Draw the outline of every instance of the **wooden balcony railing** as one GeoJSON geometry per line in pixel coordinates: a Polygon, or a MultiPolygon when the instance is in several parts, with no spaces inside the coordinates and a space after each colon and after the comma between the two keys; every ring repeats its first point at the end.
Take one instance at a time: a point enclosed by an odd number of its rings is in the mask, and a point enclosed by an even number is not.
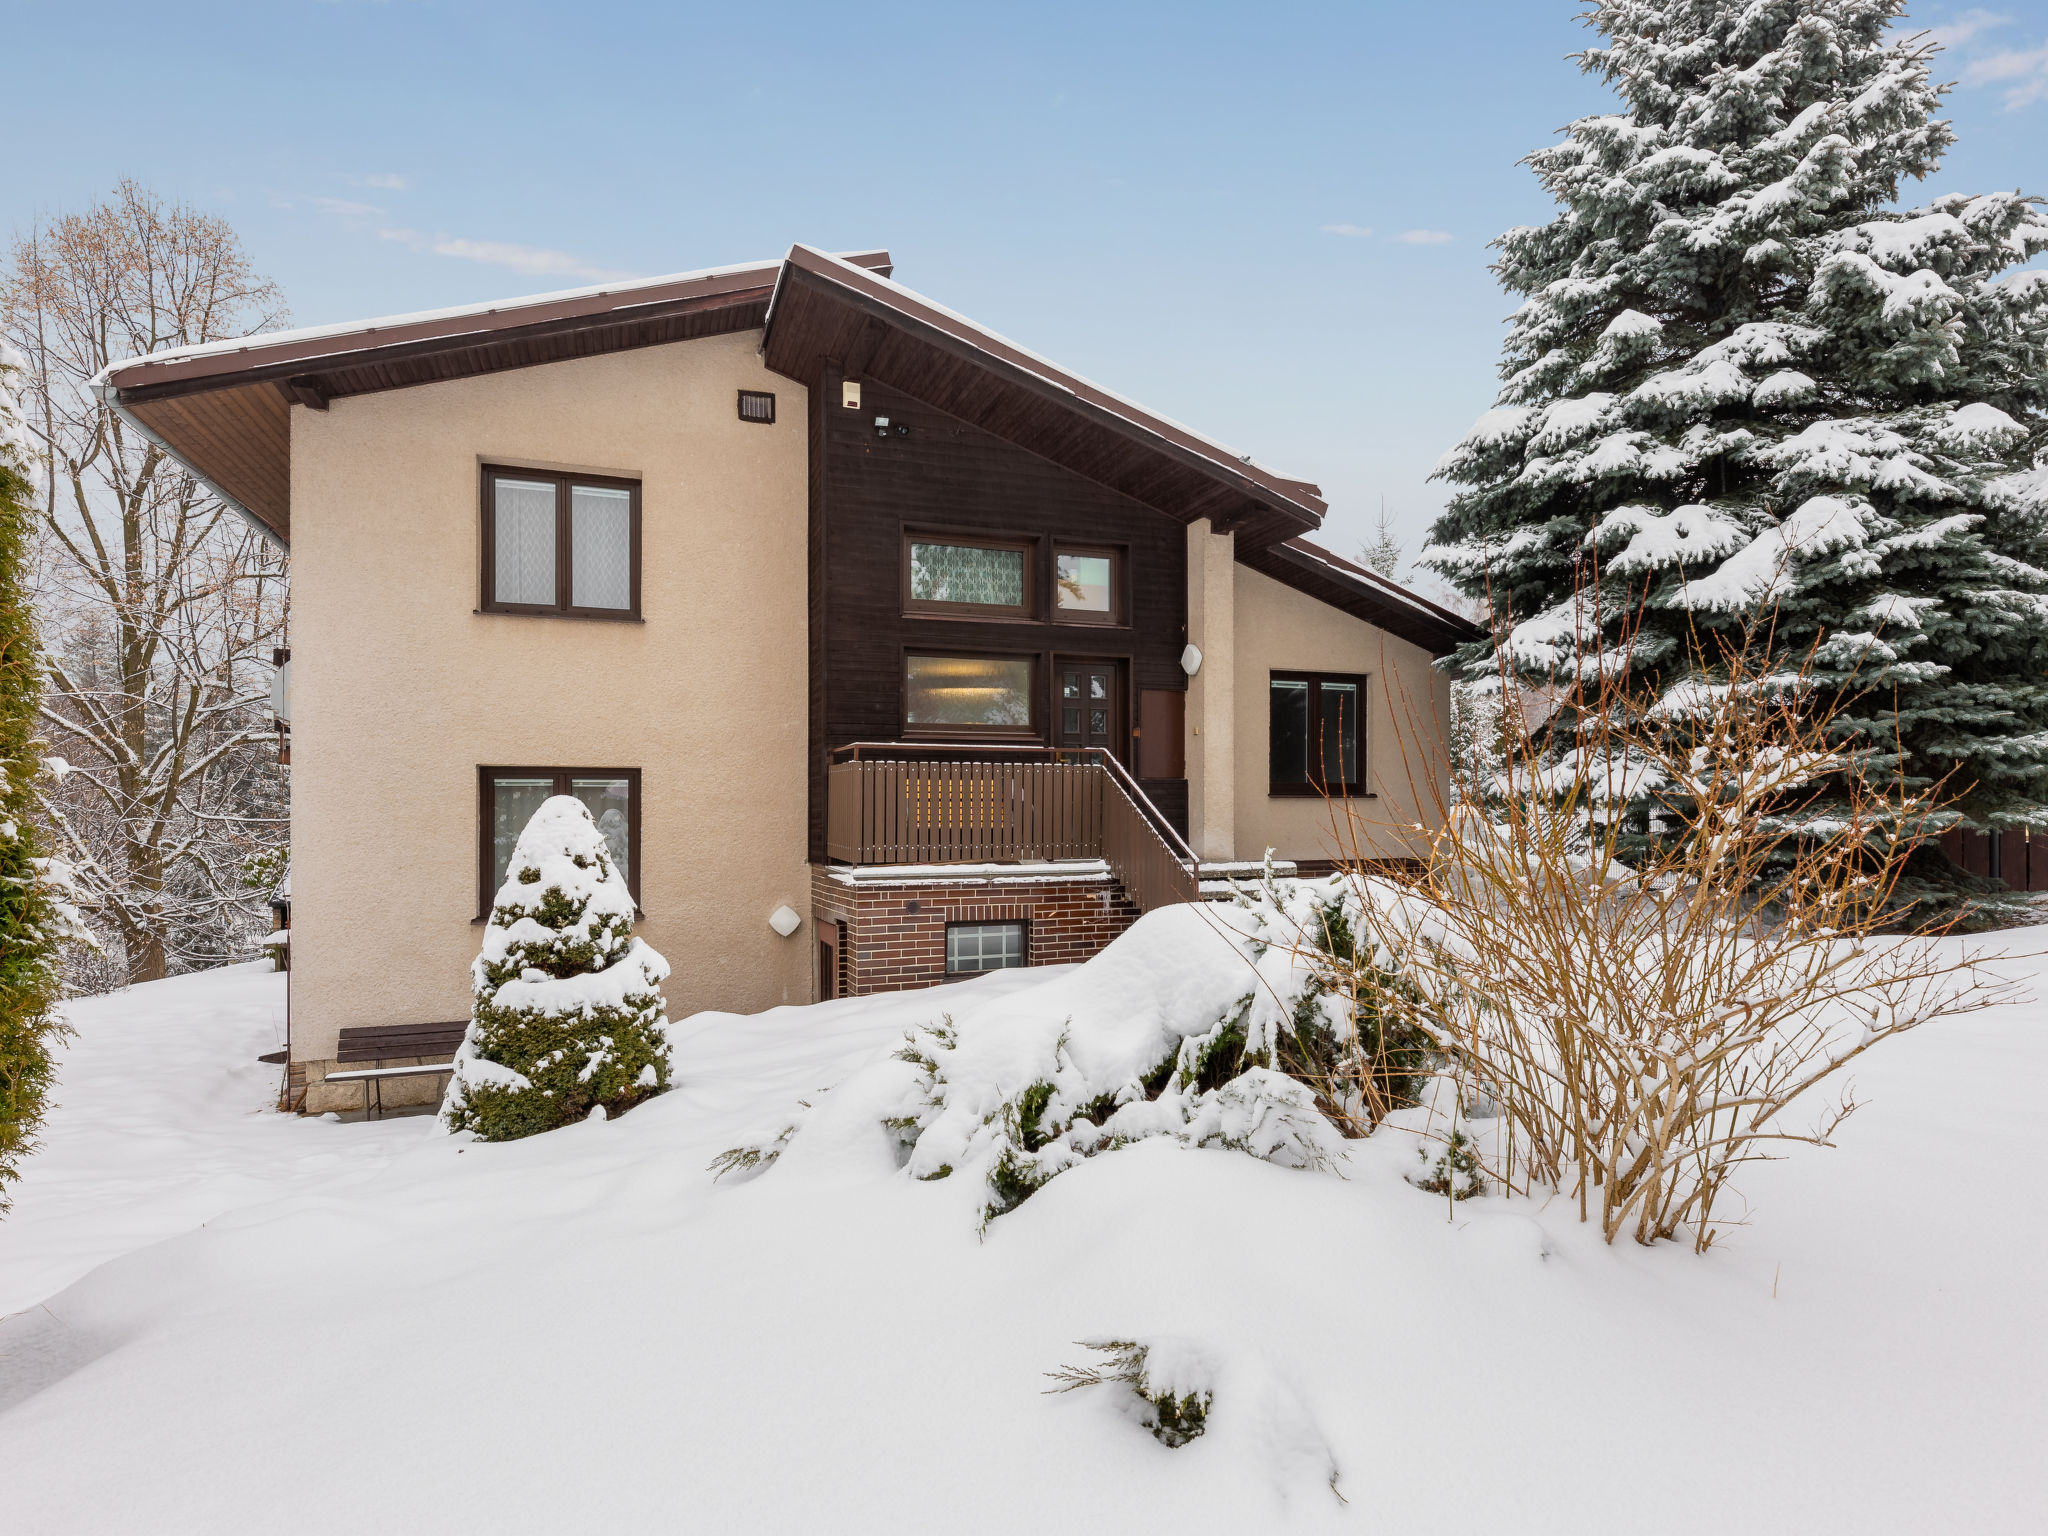
{"type": "Polygon", "coordinates": [[[943,746],[897,743],[862,743],[836,751],[827,774],[827,854],[833,859],[855,865],[990,863],[1102,858],[1140,911],[1197,898],[1197,862],[1185,843],[1111,754],[1095,749],[1072,751],[981,745],[943,746]]]}

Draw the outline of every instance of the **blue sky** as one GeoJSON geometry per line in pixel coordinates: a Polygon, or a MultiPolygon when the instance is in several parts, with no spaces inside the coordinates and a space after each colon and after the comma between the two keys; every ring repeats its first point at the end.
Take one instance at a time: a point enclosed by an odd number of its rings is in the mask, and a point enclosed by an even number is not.
{"type": "MultiPolygon", "coordinates": [[[[6,3],[0,227],[86,205],[125,174],[233,220],[261,270],[282,282],[297,323],[320,323],[770,256],[796,239],[833,248],[888,246],[903,282],[1281,470],[1320,481],[1333,504],[1328,541],[1349,552],[1366,536],[1382,496],[1412,554],[1443,496],[1429,468],[1491,399],[1501,322],[1511,306],[1487,273],[1489,239],[1551,211],[1518,158],[1610,98],[1564,61],[1585,39],[1578,0],[1436,0],[1432,3],[775,4],[481,4],[472,0],[6,3]]],[[[1950,29],[1951,115],[1961,136],[1940,188],[2048,190],[2048,0],[1916,5],[1914,24],[1950,29]]]]}

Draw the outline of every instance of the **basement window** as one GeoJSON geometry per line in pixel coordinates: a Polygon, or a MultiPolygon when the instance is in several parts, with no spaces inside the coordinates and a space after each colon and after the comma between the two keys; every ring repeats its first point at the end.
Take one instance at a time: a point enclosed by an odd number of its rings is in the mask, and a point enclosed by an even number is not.
{"type": "Polygon", "coordinates": [[[1026,964],[1026,926],[1022,921],[990,923],[950,923],[946,930],[946,970],[949,975],[975,974],[998,969],[1021,967],[1026,964]]]}
{"type": "Polygon", "coordinates": [[[772,425],[776,419],[774,394],[770,392],[743,390],[738,390],[738,418],[743,421],[772,425]]]}

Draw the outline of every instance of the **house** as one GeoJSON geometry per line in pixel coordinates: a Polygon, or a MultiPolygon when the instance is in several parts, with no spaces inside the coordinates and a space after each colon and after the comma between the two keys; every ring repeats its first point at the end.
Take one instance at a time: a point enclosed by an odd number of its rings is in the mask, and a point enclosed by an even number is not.
{"type": "Polygon", "coordinates": [[[798,245],[783,260],[160,353],[107,370],[101,396],[293,554],[291,1060],[294,1100],[317,1112],[357,1101],[323,1080],[344,1028],[361,1044],[467,1015],[469,961],[516,832],[547,794],[583,797],[628,873],[649,940],[672,960],[671,1010],[747,1010],[1089,955],[1149,906],[1194,897],[1206,863],[1338,856],[1328,791],[1359,812],[1358,853],[1411,858],[1442,800],[1446,684],[1430,663],[1471,632],[1463,620],[1311,543],[1326,508],[1317,491],[1087,382],[893,282],[886,252],[834,256],[798,245]]]}

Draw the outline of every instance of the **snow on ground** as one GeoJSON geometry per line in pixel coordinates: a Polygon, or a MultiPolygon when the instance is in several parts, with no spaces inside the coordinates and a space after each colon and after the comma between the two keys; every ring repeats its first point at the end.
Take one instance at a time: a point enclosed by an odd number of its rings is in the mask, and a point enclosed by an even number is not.
{"type": "MultiPolygon", "coordinates": [[[[911,1181],[852,1114],[814,1116],[782,1162],[759,1178],[713,1184],[704,1166],[962,998],[946,991],[685,1020],[677,1029],[677,1090],[622,1117],[498,1147],[450,1140],[419,1118],[364,1125],[292,1120],[263,1110],[273,1079],[248,1059],[272,1040],[282,980],[246,967],[81,1004],[52,1131],[0,1232],[0,1377],[0,1471],[10,1531],[187,1532],[340,1531],[397,1518],[407,1531],[1045,1532],[1218,1531],[2035,1532],[2048,1499],[2048,1328],[2040,1303],[2048,1227],[2029,1211],[2048,1171],[2036,1102],[2048,1059],[2048,1005],[2028,1001],[1931,1028],[1868,1057],[1841,1145],[1749,1172],[1750,1221],[1701,1259],[1682,1246],[1607,1248],[1561,1209],[1488,1198],[1455,1207],[1410,1188],[1368,1142],[1344,1179],[1155,1140],[1086,1161],[975,1238],[978,1180],[911,1181]],[[1108,1388],[1047,1397],[1043,1372],[1089,1360],[1079,1338],[1172,1338],[1216,1364],[1209,1433],[1178,1451],[1155,1443],[1108,1388]]],[[[1034,971],[969,983],[978,992],[1038,987],[1034,971]]],[[[2034,929],[2003,940],[2013,954],[2042,947],[2034,929]]]]}

